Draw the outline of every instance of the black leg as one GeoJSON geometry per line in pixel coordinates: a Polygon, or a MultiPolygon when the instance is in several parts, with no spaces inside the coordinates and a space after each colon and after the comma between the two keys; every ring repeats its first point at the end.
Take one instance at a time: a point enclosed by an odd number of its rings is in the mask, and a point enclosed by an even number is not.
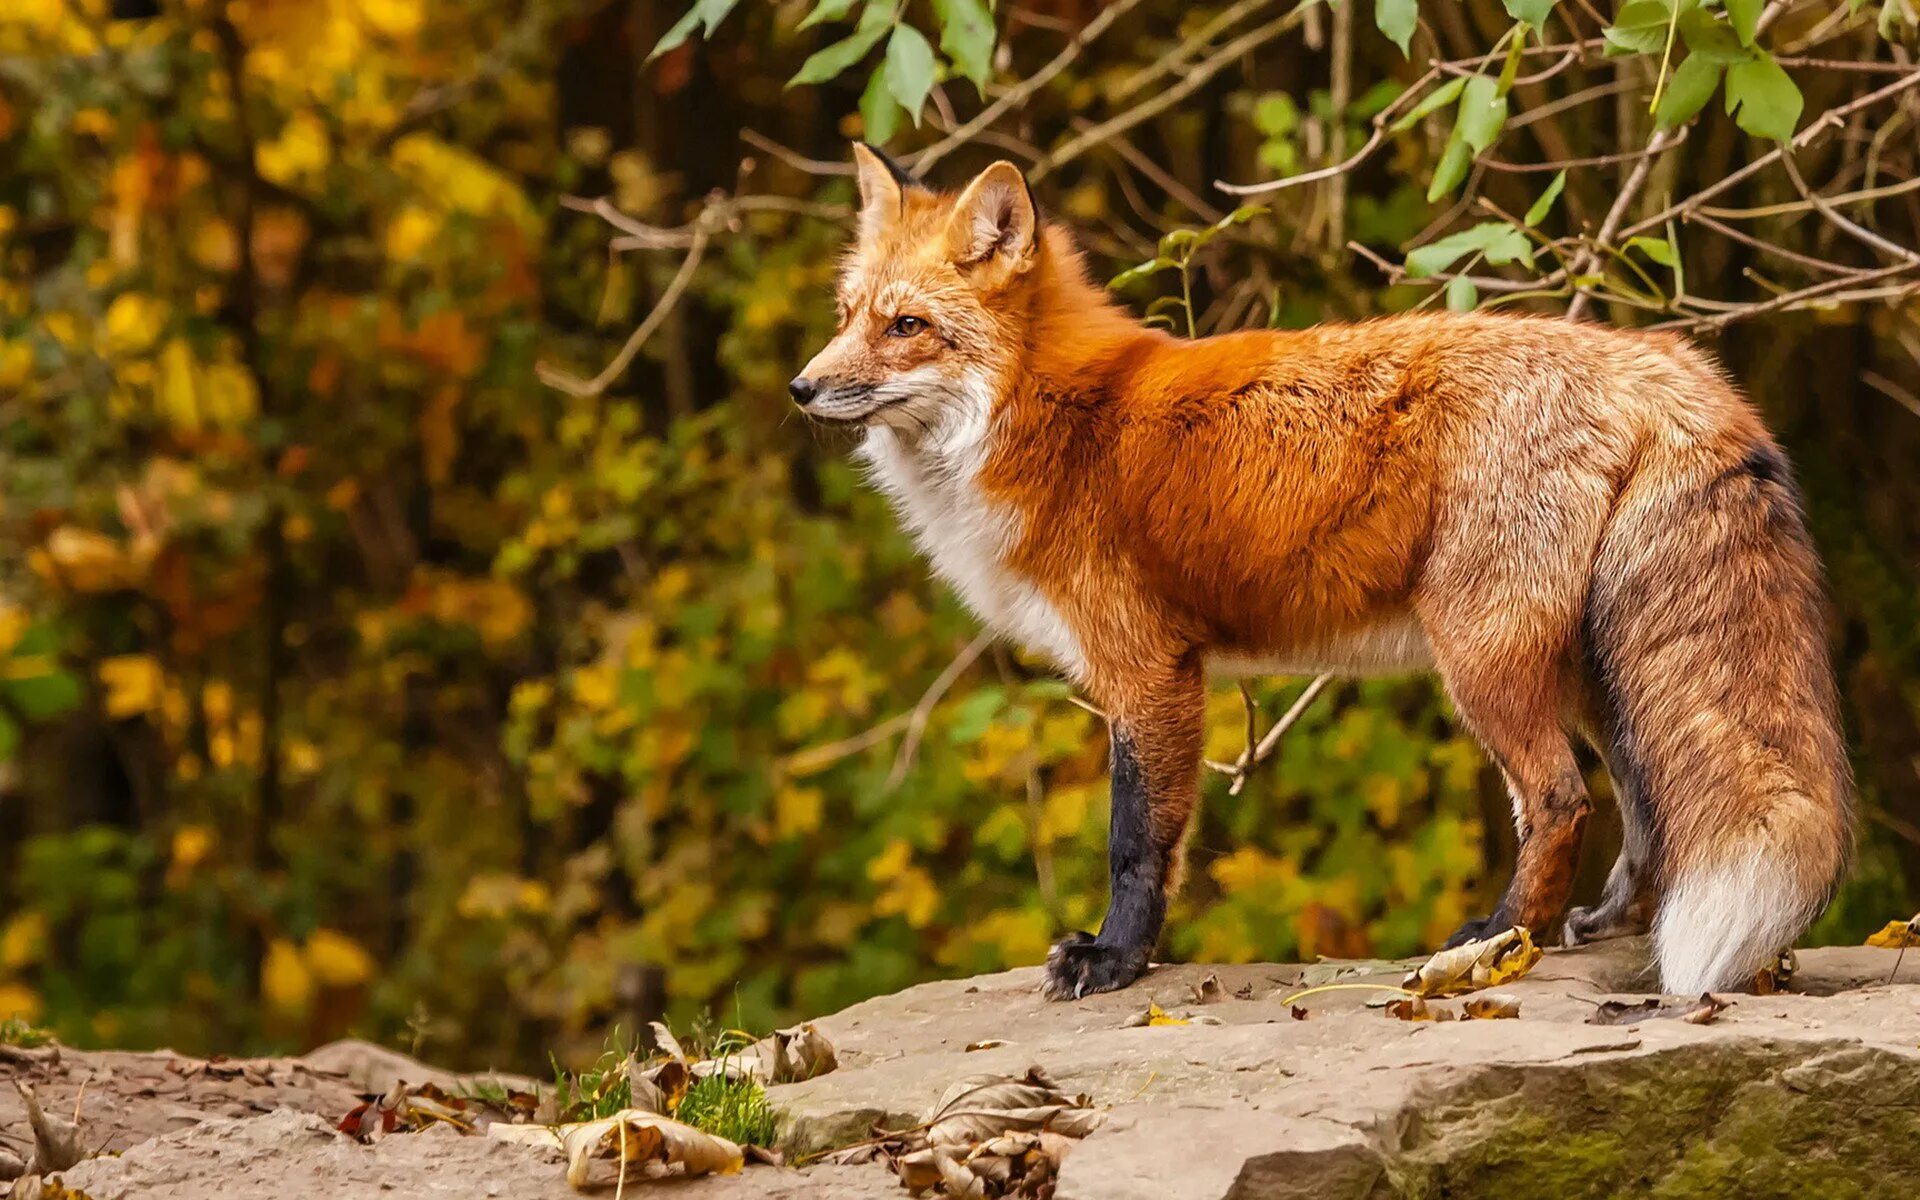
{"type": "Polygon", "coordinates": [[[1049,956],[1044,992],[1051,999],[1077,999],[1084,995],[1124,987],[1144,973],[1165,919],[1169,853],[1155,834],[1150,793],[1133,740],[1125,726],[1114,726],[1111,753],[1110,905],[1097,937],[1078,931],[1056,945],[1049,956]]]}

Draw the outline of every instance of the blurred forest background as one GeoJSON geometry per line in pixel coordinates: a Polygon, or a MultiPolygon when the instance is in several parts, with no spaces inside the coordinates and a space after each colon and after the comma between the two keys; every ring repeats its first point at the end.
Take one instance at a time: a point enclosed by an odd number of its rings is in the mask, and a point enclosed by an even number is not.
{"type": "MultiPolygon", "coordinates": [[[[1039,961],[1058,932],[1096,923],[1104,904],[1105,731],[1059,681],[977,635],[831,440],[790,416],[783,383],[831,330],[834,258],[846,235],[848,138],[882,142],[943,184],[1010,156],[1144,314],[1185,331],[1350,318],[1422,304],[1504,304],[1696,331],[1748,385],[1796,459],[1837,598],[1833,632],[1866,813],[1857,873],[1811,938],[1850,940],[1913,908],[1920,863],[1920,331],[1914,14],[1909,0],[1346,0],[1338,5],[1257,0],[697,0],[5,0],[0,27],[0,1005],[75,1042],[238,1052],[357,1032],[458,1062],[537,1069],[660,1012],[762,1028],[924,979],[1039,961]]],[[[1165,954],[1213,960],[1410,954],[1487,906],[1513,851],[1505,795],[1431,683],[1333,683],[1239,792],[1213,771],[1165,954]]],[[[1241,695],[1219,686],[1210,754],[1230,763],[1245,745],[1241,695]]],[[[1263,730],[1308,682],[1275,679],[1254,690],[1263,730]]],[[[1612,857],[1606,827],[1589,844],[1589,890],[1612,857]]]]}

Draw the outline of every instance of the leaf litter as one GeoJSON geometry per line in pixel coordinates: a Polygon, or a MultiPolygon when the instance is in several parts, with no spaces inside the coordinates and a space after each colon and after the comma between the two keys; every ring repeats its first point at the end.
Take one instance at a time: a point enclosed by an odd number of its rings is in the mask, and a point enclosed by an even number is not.
{"type": "Polygon", "coordinates": [[[677,1118],[692,1112],[691,1096],[707,1097],[706,1112],[734,1120],[760,1140],[771,1142],[771,1117],[764,1102],[764,1086],[807,1079],[834,1070],[839,1063],[831,1040],[813,1023],[794,1026],[711,1057],[692,1059],[664,1024],[652,1027],[657,1052],[645,1061],[632,1053],[581,1075],[557,1080],[555,1090],[546,1096],[499,1087],[456,1096],[432,1083],[412,1086],[400,1081],[383,1093],[364,1095],[337,1127],[362,1142],[439,1125],[501,1141],[558,1149],[566,1159],[566,1179],[576,1189],[587,1186],[596,1159],[612,1158],[622,1184],[633,1166],[646,1178],[735,1173],[748,1162],[779,1162],[781,1157],[768,1146],[738,1141],[677,1118]],[[754,1096],[729,1096],[735,1087],[754,1096]]]}
{"type": "Polygon", "coordinates": [[[1105,1122],[1106,1112],[1093,1107],[1090,1096],[1067,1092],[1038,1065],[1021,1076],[985,1074],[968,1077],[950,1086],[920,1125],[908,1130],[881,1133],[876,1138],[828,1155],[824,1161],[839,1164],[885,1161],[912,1195],[1047,1200],[1053,1195],[1061,1162],[1074,1145],[1105,1122]]]}
{"type": "Polygon", "coordinates": [[[1587,1018],[1585,1024],[1607,1026],[1633,1025],[1648,1019],[1677,1019],[1694,1024],[1708,1024],[1733,1003],[1708,993],[1704,993],[1696,999],[1665,1000],[1661,998],[1650,998],[1635,1002],[1612,1000],[1601,1002],[1593,1015],[1587,1018]]]}

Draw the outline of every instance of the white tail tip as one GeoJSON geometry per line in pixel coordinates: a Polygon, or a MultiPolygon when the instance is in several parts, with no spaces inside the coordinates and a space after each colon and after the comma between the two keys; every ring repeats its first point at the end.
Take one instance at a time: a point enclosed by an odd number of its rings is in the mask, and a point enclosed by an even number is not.
{"type": "Polygon", "coordinates": [[[1793,943],[1813,916],[1818,903],[1807,895],[1789,867],[1756,851],[1717,866],[1681,875],[1663,897],[1653,932],[1663,989],[1670,994],[1688,994],[1746,987],[1775,953],[1793,943]]]}

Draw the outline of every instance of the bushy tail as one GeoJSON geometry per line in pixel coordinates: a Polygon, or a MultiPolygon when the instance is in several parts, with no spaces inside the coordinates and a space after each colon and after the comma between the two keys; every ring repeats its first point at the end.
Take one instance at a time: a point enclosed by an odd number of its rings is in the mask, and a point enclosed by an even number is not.
{"type": "Polygon", "coordinates": [[[1819,913],[1848,860],[1852,837],[1852,787],[1825,638],[1825,606],[1819,569],[1785,458],[1763,434],[1744,452],[1714,454],[1696,445],[1659,447],[1644,453],[1603,537],[1587,614],[1589,647],[1610,704],[1617,761],[1631,769],[1651,827],[1659,907],[1653,939],[1664,988],[1674,994],[1741,986],[1819,913]]]}

